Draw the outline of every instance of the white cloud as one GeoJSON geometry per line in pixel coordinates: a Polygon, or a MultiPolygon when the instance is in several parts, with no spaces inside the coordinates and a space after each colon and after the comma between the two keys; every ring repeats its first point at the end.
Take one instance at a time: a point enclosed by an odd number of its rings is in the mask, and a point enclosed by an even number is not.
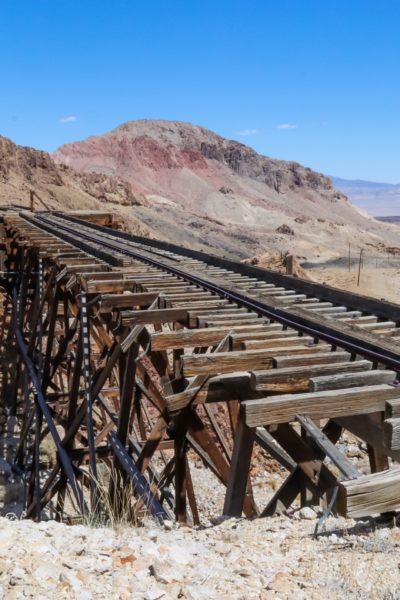
{"type": "Polygon", "coordinates": [[[296,124],[285,123],[277,125],[277,129],[286,129],[284,130],[292,129],[296,129],[297,127],[297,125],[296,124]]]}
{"type": "Polygon", "coordinates": [[[60,123],[69,123],[77,121],[77,116],[73,115],[68,116],[64,117],[59,120],[60,123]]]}
{"type": "Polygon", "coordinates": [[[237,135],[242,136],[248,136],[257,135],[259,132],[259,130],[254,128],[250,128],[248,129],[244,129],[237,132],[236,133],[237,135]]]}

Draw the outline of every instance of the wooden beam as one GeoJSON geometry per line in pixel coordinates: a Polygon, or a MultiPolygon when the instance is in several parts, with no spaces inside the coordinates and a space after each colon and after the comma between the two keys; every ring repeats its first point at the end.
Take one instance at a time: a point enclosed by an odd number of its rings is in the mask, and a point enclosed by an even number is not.
{"type": "Polygon", "coordinates": [[[314,354],[305,354],[305,353],[294,356],[286,355],[288,356],[279,356],[274,359],[274,366],[278,368],[288,367],[292,366],[293,367],[300,365],[313,365],[346,362],[350,361],[351,356],[350,353],[343,351],[337,351],[333,352],[325,352],[314,354]]]}
{"type": "Polygon", "coordinates": [[[397,398],[400,392],[389,385],[377,385],[373,386],[312,393],[291,394],[243,402],[243,407],[246,424],[251,427],[290,422],[295,420],[297,414],[307,415],[314,419],[327,418],[332,418],[357,414],[367,414],[384,409],[386,400],[397,398]]]}
{"type": "Polygon", "coordinates": [[[349,372],[354,373],[362,371],[369,371],[372,367],[372,363],[366,360],[360,361],[326,364],[319,364],[307,366],[300,366],[272,369],[264,371],[251,371],[251,388],[257,391],[292,392],[309,390],[310,380],[313,376],[326,375],[349,372]]]}
{"type": "Polygon", "coordinates": [[[216,354],[194,354],[181,357],[183,376],[190,376],[202,374],[208,374],[208,375],[253,369],[264,369],[272,367],[273,358],[264,351],[226,352],[216,354]]]}
{"type": "Polygon", "coordinates": [[[400,506],[400,467],[393,467],[392,469],[372,474],[362,476],[355,480],[348,481],[344,481],[339,484],[339,490],[336,505],[337,512],[347,518],[359,518],[392,511],[399,510],[400,506]]]}
{"type": "Polygon", "coordinates": [[[121,318],[122,324],[132,326],[140,324],[144,324],[167,323],[177,321],[187,321],[187,310],[179,308],[168,308],[166,309],[145,310],[129,311],[123,312],[121,318]]]}
{"type": "Polygon", "coordinates": [[[158,351],[162,350],[186,348],[204,347],[208,347],[216,344],[230,332],[243,331],[250,337],[256,332],[262,329],[264,325],[251,325],[237,326],[233,328],[228,325],[227,326],[218,328],[182,329],[183,330],[155,333],[151,334],[151,351],[158,351]]]}
{"type": "Polygon", "coordinates": [[[396,376],[395,371],[383,370],[373,370],[369,371],[356,373],[342,373],[325,376],[310,378],[310,391],[315,392],[321,391],[364,386],[370,385],[387,384],[393,383],[396,376]]]}
{"type": "Polygon", "coordinates": [[[325,456],[328,456],[333,463],[347,479],[353,479],[359,477],[359,473],[353,464],[349,462],[343,453],[338,450],[338,449],[317,425],[307,416],[302,415],[297,415],[296,419],[316,445],[321,449],[325,456]]]}
{"type": "Polygon", "coordinates": [[[255,438],[255,428],[248,428],[240,414],[235,434],[234,445],[226,493],[223,514],[234,517],[239,517],[242,515],[246,492],[249,474],[251,457],[255,438]]]}

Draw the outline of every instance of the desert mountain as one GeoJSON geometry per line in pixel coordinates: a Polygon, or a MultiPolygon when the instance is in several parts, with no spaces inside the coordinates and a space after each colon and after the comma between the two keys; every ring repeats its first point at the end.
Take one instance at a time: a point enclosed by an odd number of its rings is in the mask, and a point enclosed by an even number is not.
{"type": "Polygon", "coordinates": [[[274,250],[290,250],[301,256],[330,256],[345,252],[349,241],[377,249],[385,242],[394,245],[394,234],[390,226],[380,224],[355,209],[345,196],[334,188],[329,178],[297,163],[271,159],[236,141],[228,140],[202,127],[175,121],[141,120],[128,122],[103,135],[90,137],[86,140],[61,146],[53,155],[55,161],[81,171],[117,176],[131,184],[132,191],[140,205],[135,207],[134,214],[156,235],[196,247],[206,247],[243,256],[274,250]]]}
{"type": "Polygon", "coordinates": [[[348,197],[353,202],[364,210],[377,217],[400,216],[400,184],[392,184],[366,181],[362,180],[347,180],[336,177],[331,177],[334,186],[348,197]]]}
{"type": "Polygon", "coordinates": [[[127,228],[134,231],[222,254],[241,257],[288,251],[308,258],[337,256],[347,251],[348,242],[374,252],[398,245],[398,227],[369,218],[354,208],[344,195],[334,189],[328,178],[296,163],[270,159],[237,142],[227,140],[203,128],[184,123],[164,121],[131,121],[106,134],[63,146],[51,156],[45,152],[17,145],[0,135],[0,203],[29,206],[29,190],[35,190],[51,209],[105,209],[120,213],[127,228]]]}

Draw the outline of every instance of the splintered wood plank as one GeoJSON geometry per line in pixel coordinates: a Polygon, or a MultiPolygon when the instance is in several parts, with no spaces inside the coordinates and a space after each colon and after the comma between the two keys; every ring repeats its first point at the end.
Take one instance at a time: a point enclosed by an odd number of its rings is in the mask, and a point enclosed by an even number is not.
{"type": "Polygon", "coordinates": [[[337,511],[343,516],[347,518],[358,518],[398,510],[400,507],[400,467],[394,467],[391,469],[380,472],[362,476],[357,479],[348,481],[344,481],[339,484],[339,488],[336,506],[337,511]]]}
{"type": "Polygon", "coordinates": [[[311,393],[291,394],[243,402],[246,424],[252,427],[291,422],[299,415],[308,415],[311,419],[332,418],[357,414],[366,414],[384,410],[386,400],[393,399],[399,397],[400,391],[388,385],[376,385],[372,386],[311,393]]]}
{"type": "Polygon", "coordinates": [[[290,367],[288,366],[310,365],[346,362],[350,361],[351,356],[350,353],[343,351],[333,351],[314,354],[301,354],[294,356],[279,356],[274,359],[274,364],[277,368],[290,367]]]}
{"type": "Polygon", "coordinates": [[[397,374],[393,371],[385,370],[371,370],[371,371],[356,373],[342,373],[310,378],[310,391],[314,392],[344,388],[358,387],[370,385],[389,384],[395,380],[397,374]]]}
{"type": "Polygon", "coordinates": [[[329,375],[337,373],[367,371],[372,368],[372,363],[365,360],[329,364],[319,364],[307,366],[300,366],[272,369],[265,371],[253,371],[251,374],[251,388],[257,391],[291,392],[300,391],[309,391],[310,377],[321,375],[329,375]]]}
{"type": "Polygon", "coordinates": [[[263,351],[254,351],[222,352],[218,354],[193,354],[181,357],[181,363],[183,376],[190,376],[202,374],[212,374],[225,373],[255,369],[264,369],[271,368],[273,363],[273,356],[263,351]]]}

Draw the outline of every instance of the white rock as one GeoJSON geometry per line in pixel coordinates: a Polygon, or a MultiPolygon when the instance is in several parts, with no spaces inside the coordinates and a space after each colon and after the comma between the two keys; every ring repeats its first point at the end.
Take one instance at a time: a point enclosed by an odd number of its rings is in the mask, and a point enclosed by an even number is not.
{"type": "Polygon", "coordinates": [[[152,588],[145,593],[145,600],[165,600],[166,598],[166,593],[164,590],[157,588],[152,588]]]}
{"type": "Polygon", "coordinates": [[[150,572],[154,577],[158,583],[167,584],[182,581],[184,577],[184,573],[181,565],[177,563],[170,560],[166,560],[156,559],[153,563],[150,568],[150,572]]]}
{"type": "Polygon", "coordinates": [[[313,520],[317,518],[317,516],[314,510],[310,507],[305,507],[301,508],[298,513],[300,518],[306,520],[313,520]]]}

